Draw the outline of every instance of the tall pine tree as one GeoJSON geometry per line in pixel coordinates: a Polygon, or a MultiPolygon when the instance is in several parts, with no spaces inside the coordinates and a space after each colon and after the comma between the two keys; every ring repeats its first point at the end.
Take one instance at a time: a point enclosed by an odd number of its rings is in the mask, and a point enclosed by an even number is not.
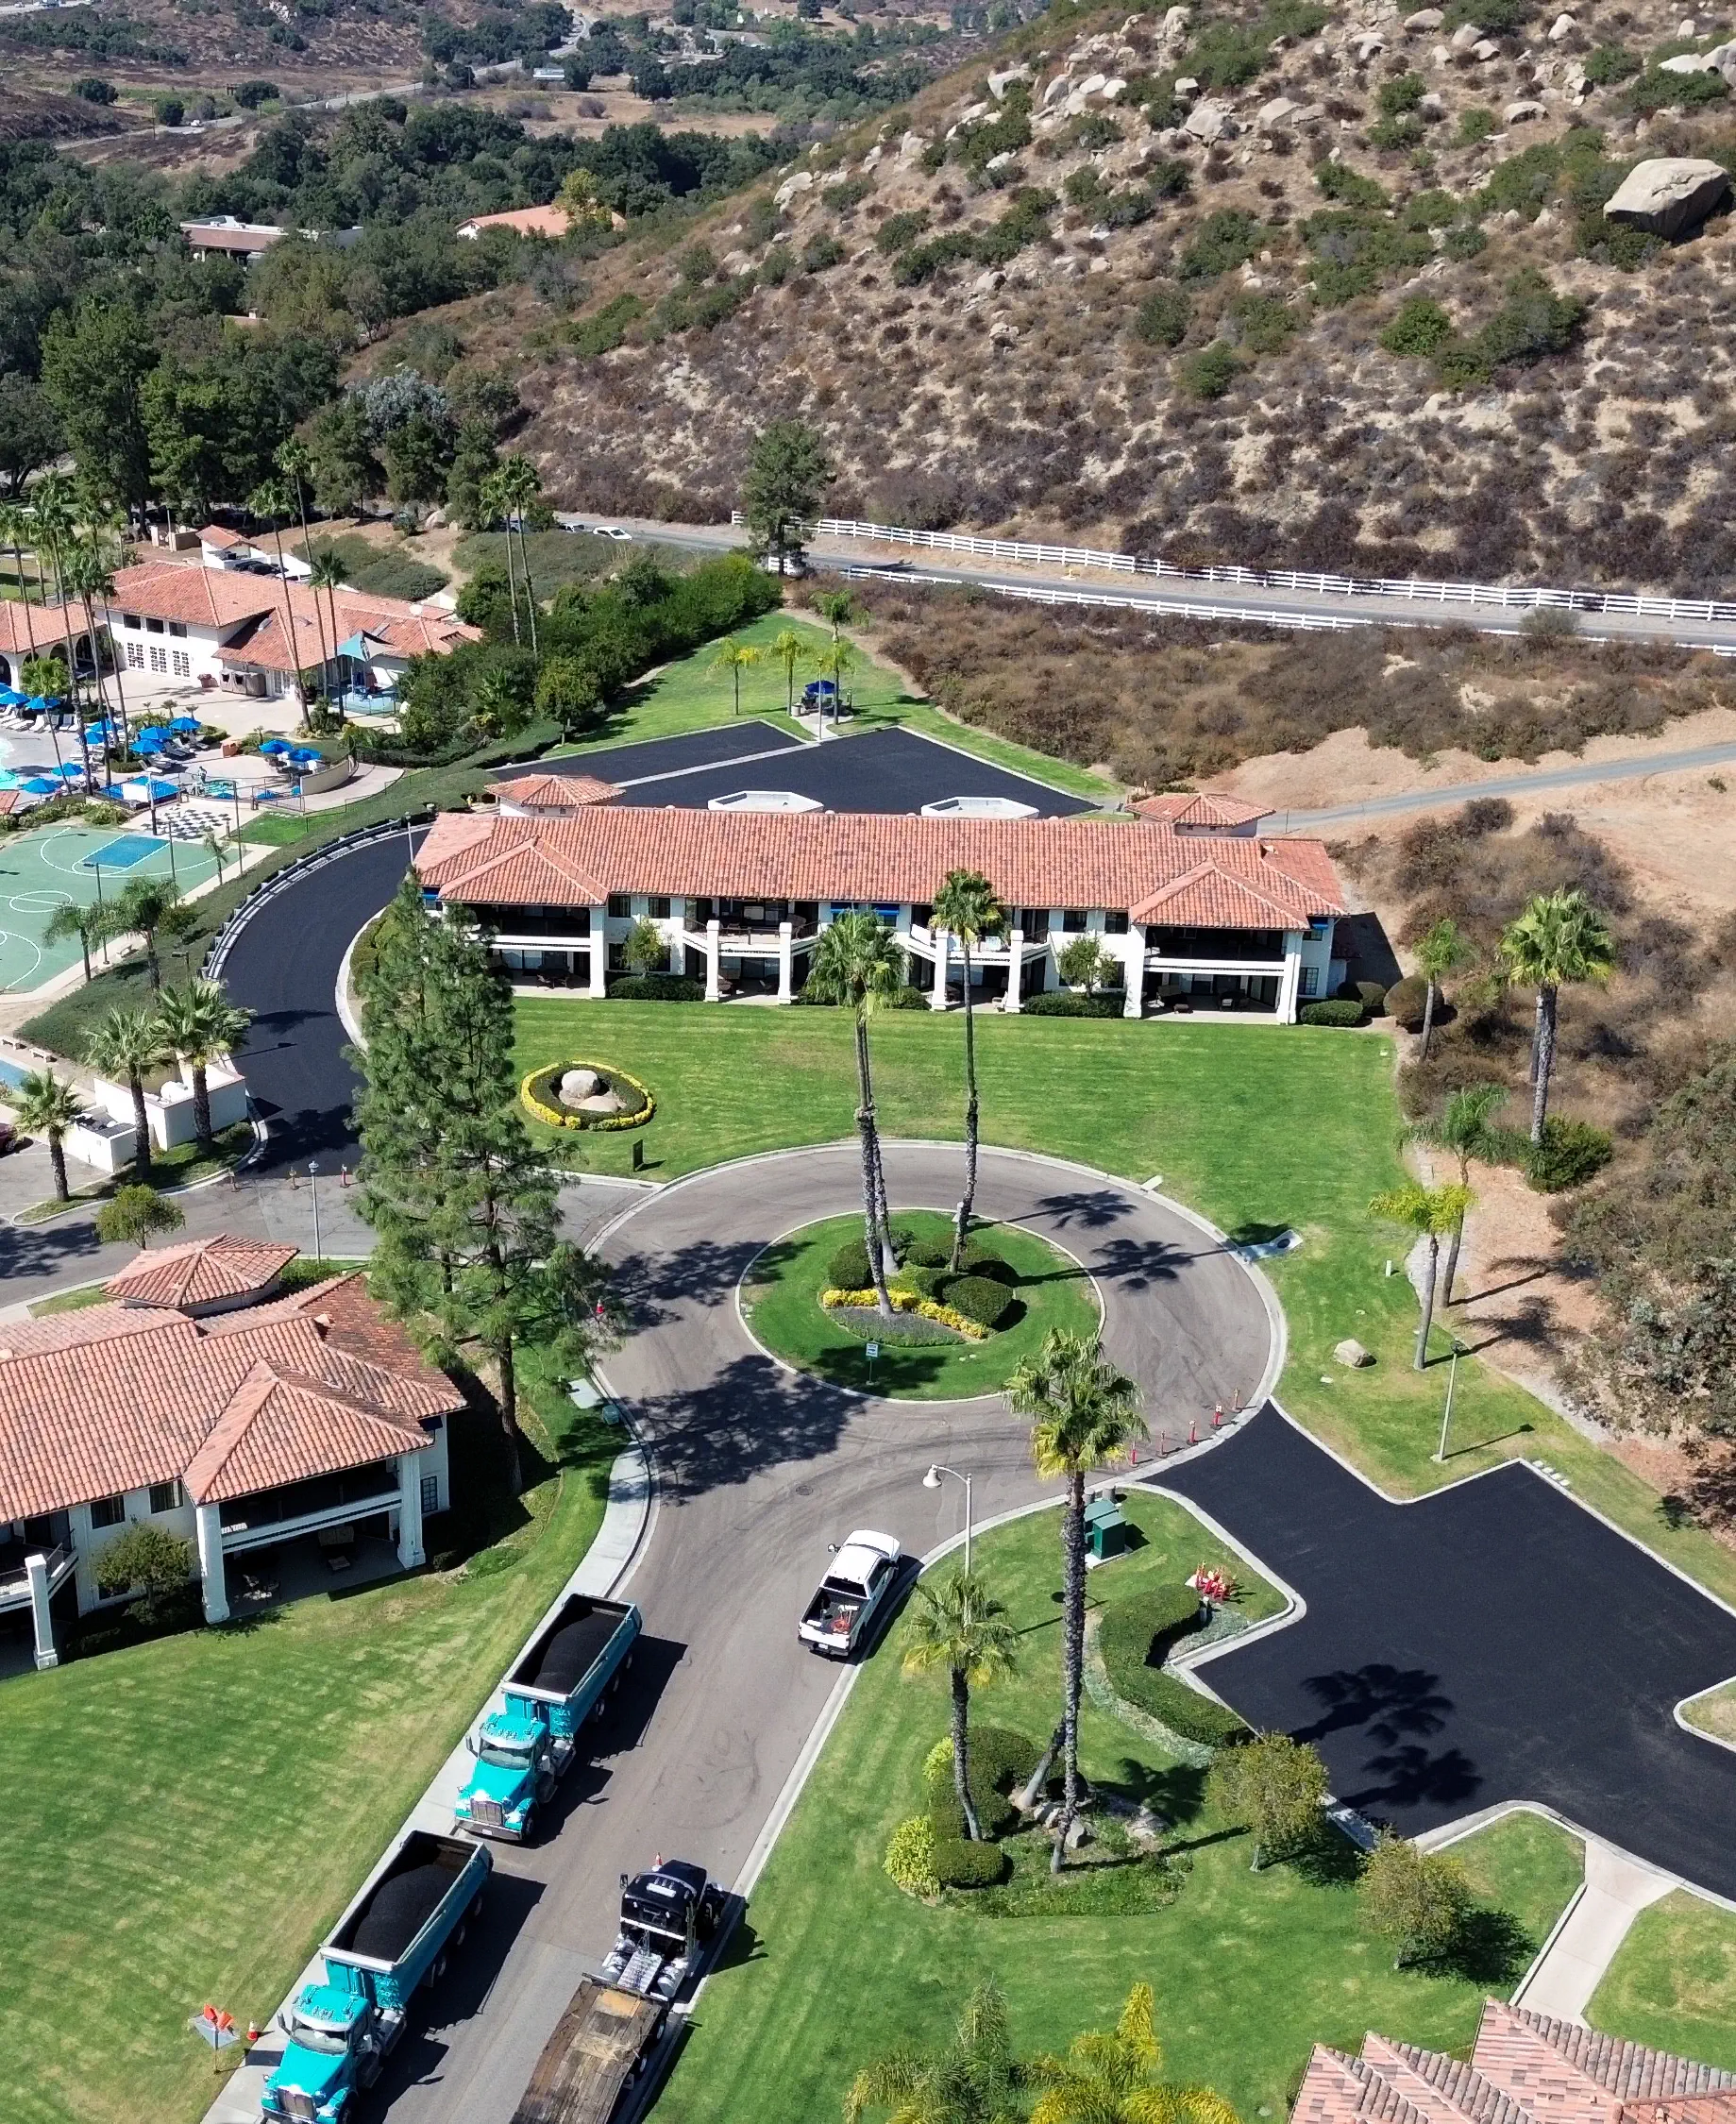
{"type": "Polygon", "coordinates": [[[375,969],[365,981],[365,1085],[357,1114],[363,1144],[362,1209],[378,1233],[372,1281],[391,1309],[417,1329],[436,1354],[477,1344],[493,1360],[513,1491],[522,1480],[516,1421],[518,1357],[527,1342],[544,1347],[569,1372],[615,1327],[602,1267],[559,1237],[558,1183],[520,1118],[512,1055],[512,991],[471,924],[457,915],[425,918],[413,878],[381,923],[375,969]]]}

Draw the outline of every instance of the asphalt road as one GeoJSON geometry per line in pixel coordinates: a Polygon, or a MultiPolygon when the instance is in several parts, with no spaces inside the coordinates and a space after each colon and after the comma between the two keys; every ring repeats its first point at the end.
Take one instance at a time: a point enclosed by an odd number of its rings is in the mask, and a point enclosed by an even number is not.
{"type": "MultiPolygon", "coordinates": [[[[606,1369],[654,1453],[659,1491],[649,1540],[627,1589],[643,1610],[647,1634],[598,1763],[574,1769],[541,1844],[496,1846],[495,1884],[481,1929],[435,1998],[444,2020],[407,2037],[381,2087],[393,2124],[506,2124],[542,2045],[581,1974],[613,1943],[618,1876],[660,1853],[699,1859],[727,1882],[739,1875],[839,1671],[797,1644],[795,1619],[826,1565],[826,1544],[860,1526],[885,1529],[918,1554],[960,1529],[960,1486],[925,1492],[919,1476],[934,1458],[972,1472],[978,1520],[1043,1496],[1030,1465],[1028,1433],[998,1402],[940,1404],[868,1402],[781,1371],[752,1343],[736,1312],[735,1284],[758,1250],[789,1228],[851,1207],[860,1185],[854,1146],[838,1146],[714,1170],[646,1198],[602,1242],[632,1295],[642,1325],[606,1369]]],[[[1104,1291],[1109,1352],[1142,1381],[1150,1419],[1175,1431],[1205,1409],[1250,1394],[1267,1361],[1270,1329],[1260,1295],[1243,1268],[1166,1204],[1064,1166],[986,1151],[978,1205],[985,1217],[1017,1219],[1081,1257],[1104,1291]]],[[[951,1206],[960,1186],[960,1152],[888,1145],[887,1178],[894,1207],[951,1206]]]]}
{"type": "MultiPolygon", "coordinates": [[[[1337,620],[1388,626],[1453,626],[1499,634],[1519,634],[1522,613],[1495,607],[1192,582],[1158,588],[1155,579],[1071,572],[1053,566],[1016,566],[913,548],[909,559],[888,560],[885,547],[823,535],[807,546],[809,559],[825,568],[880,570],[916,580],[984,588],[1017,597],[1050,592],[1082,602],[1095,602],[1171,615],[1306,628],[1337,620]]],[[[1579,630],[1590,637],[1682,644],[1736,653],[1736,623],[1694,621],[1620,613],[1580,613],[1579,630]]],[[[636,518],[602,518],[567,513],[558,519],[581,536],[594,523],[614,523],[640,539],[709,553],[743,546],[745,533],[733,526],[671,525],[636,518]]]]}
{"type": "Polygon", "coordinates": [[[1539,1800],[1626,1850],[1726,1896],[1736,1897],[1736,1754],[1692,1736],[1673,1722],[1675,1703],[1736,1673],[1736,1617],[1528,1469],[1515,1464],[1412,1505],[1389,1502],[1270,1408],[1212,1452],[1173,1469],[1165,1483],[1208,1510],[1304,1596],[1308,1612],[1289,1627],[1209,1661],[1203,1677],[1252,1723],[1314,1741],[1325,1757],[1338,1798],[1409,1835],[1507,1800],[1539,1800]]]}

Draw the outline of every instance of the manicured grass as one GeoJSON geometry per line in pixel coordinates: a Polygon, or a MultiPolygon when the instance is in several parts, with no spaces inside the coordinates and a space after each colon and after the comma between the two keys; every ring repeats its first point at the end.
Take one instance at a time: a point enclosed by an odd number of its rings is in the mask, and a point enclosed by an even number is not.
{"type": "Polygon", "coordinates": [[[1683,1715],[1690,1725],[1736,1745],[1736,1679],[1683,1708],[1683,1715]]]}
{"type": "MultiPolygon", "coordinates": [[[[1138,1022],[979,1016],[977,1021],[984,1140],[1070,1158],[1142,1183],[1160,1173],[1165,1190],[1236,1236],[1293,1226],[1304,1245],[1264,1264],[1287,1310],[1290,1357],[1280,1390],[1288,1409],[1395,1494],[1416,1495],[1512,1457],[1537,1456],[1566,1475],[1576,1494],[1724,1598],[1736,1601],[1736,1555],[1698,1527],[1672,1523],[1655,1491],[1517,1386],[1474,1358],[1459,1363],[1448,1464],[1435,1466],[1450,1329],[1439,1331],[1426,1374],[1409,1368],[1416,1304],[1403,1273],[1384,1274],[1386,1259],[1402,1260],[1403,1239],[1367,1218],[1367,1202],[1401,1178],[1390,1040],[1377,1034],[1171,1020],[1138,1022]],[[1347,1373],[1329,1354],[1346,1334],[1358,1338],[1378,1360],[1366,1372],[1347,1373]]],[[[662,1180],[730,1157],[850,1136],[856,1096],[849,1018],[841,1011],[575,1002],[536,996],[518,1003],[520,1069],[582,1054],[628,1069],[650,1085],[660,1105],[643,1138],[647,1173],[662,1180]]],[[[955,1138],[962,1133],[962,1029],[959,1015],[885,1013],[871,1032],[882,1128],[892,1137],[955,1138]]],[[[577,1153],[582,1170],[623,1173],[632,1168],[627,1139],[589,1137],[577,1153]]]]}
{"type": "Polygon", "coordinates": [[[1641,1913],[1591,2001],[1587,2016],[1592,2027],[1729,2070],[1736,2070],[1736,1914],[1678,1890],[1641,1913]]]}
{"type": "MultiPolygon", "coordinates": [[[[1447,1970],[1392,1972],[1390,1949],[1359,1925],[1351,1846],[1329,1835],[1317,1861],[1250,1872],[1247,1836],[1205,1808],[1201,1772],[1180,1767],[1087,1699],[1081,1723],[1083,1765],[1093,1783],[1146,1798],[1171,1820],[1193,1868],[1170,1907],[1123,1916],[980,1916],[964,1896],[932,1910],[901,1894],[882,1869],[885,1846],[896,1822],[919,1809],[921,1759],[947,1727],[944,1678],[902,1677],[902,1623],[869,1662],[755,1892],[745,1923],[696,2008],[694,2034],[659,2105],[660,2124],[767,2124],[836,2116],[854,2067],[898,2044],[940,2045],[969,1986],[992,1975],[1005,1991],[1019,2049],[1060,2048],[1083,2028],[1111,2024],[1133,1982],[1153,1983],[1170,2075],[1216,2086],[1246,2119],[1284,2114],[1289,2089],[1316,2039],[1354,2049],[1369,2027],[1444,2049],[1469,2041],[1486,1990],[1508,1990],[1578,1879],[1571,1840],[1543,1823],[1504,1824],[1459,1848],[1481,1892],[1511,1918],[1474,1928],[1471,1952],[1447,1970]],[[1540,1846],[1551,1837],[1564,1848],[1551,1858],[1540,1846]]],[[[1041,1737],[1053,1722],[1059,1691],[1058,1517],[1045,1510],[986,1534],[977,1560],[1021,1632],[1018,1677],[972,1696],[975,1719],[1041,1737]]],[[[1128,1503],[1148,1545],[1091,1576],[1093,1601],[1186,1574],[1204,1559],[1227,1562],[1245,1582],[1250,1612],[1276,1597],[1178,1505],[1135,1494],[1128,1503]]]]}
{"type": "MultiPolygon", "coordinates": [[[[255,1146],[252,1125],[243,1122],[216,1134],[208,1147],[194,1141],[153,1153],[150,1185],[161,1191],[192,1187],[231,1169],[255,1146]]],[[[28,1224],[45,1222],[78,1206],[109,1200],[122,1188],[135,1183],[130,1162],[118,1174],[101,1178],[86,1186],[74,1185],[71,1202],[63,1204],[50,1197],[19,1212],[17,1222],[28,1224]]]]}
{"type": "Polygon", "coordinates": [[[275,847],[290,847],[308,839],[320,815],[304,815],[292,812],[269,813],[251,818],[243,828],[241,838],[249,844],[275,847]]]}
{"type": "MultiPolygon", "coordinates": [[[[0,1684],[0,1775],[9,1795],[8,1861],[0,1885],[0,2114],[11,2124],[166,2124],[198,2117],[214,2092],[211,2055],[185,2026],[205,1999],[264,2022],[597,1531],[620,1433],[580,1415],[532,1366],[527,1388],[564,1465],[543,1464],[521,1501],[496,1500],[487,1528],[506,1565],[473,1576],[444,1571],[297,1603],[222,1629],[182,1634],[0,1684]]],[[[491,1419],[454,1420],[455,1493],[477,1496],[494,1436],[491,1419]]],[[[450,1538],[438,1519],[428,1528],[431,1551],[450,1538]]]]}
{"type": "MultiPolygon", "coordinates": [[[[826,1315],[818,1295],[828,1283],[827,1265],[838,1246],[863,1234],[860,1215],[828,1220],[791,1236],[757,1257],[744,1279],[743,1299],[748,1326],[774,1354],[835,1384],[902,1399],[965,1398],[994,1393],[1053,1328],[1089,1334],[1102,1317],[1088,1278],[1079,1265],[1035,1235],[1008,1226],[983,1226],[976,1237],[1018,1273],[1017,1301],[1021,1312],[984,1341],[911,1347],[883,1335],[870,1374],[865,1337],[826,1315]]],[[[924,1238],[951,1239],[952,1226],[945,1213],[899,1215],[894,1225],[924,1238]]]]}

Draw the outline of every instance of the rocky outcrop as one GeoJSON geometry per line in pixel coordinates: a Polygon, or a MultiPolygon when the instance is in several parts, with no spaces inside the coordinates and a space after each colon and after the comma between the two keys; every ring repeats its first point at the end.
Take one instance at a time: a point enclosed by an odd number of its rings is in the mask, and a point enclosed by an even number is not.
{"type": "Polygon", "coordinates": [[[1641,162],[1631,171],[1603,208],[1609,221],[1643,229],[1668,239],[1698,225],[1729,194],[1730,181],[1727,172],[1715,161],[1688,158],[1660,158],[1641,162]]]}

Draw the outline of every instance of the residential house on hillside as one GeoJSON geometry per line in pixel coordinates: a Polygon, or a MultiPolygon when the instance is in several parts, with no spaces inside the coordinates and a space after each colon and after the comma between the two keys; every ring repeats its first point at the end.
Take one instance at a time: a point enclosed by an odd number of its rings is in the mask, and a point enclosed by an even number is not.
{"type": "Polygon", "coordinates": [[[109,631],[126,669],[174,680],[192,681],[252,698],[278,698],[293,691],[296,671],[320,672],[323,631],[330,656],[327,690],[333,694],[391,691],[415,656],[448,653],[462,642],[480,640],[481,632],[458,620],[449,608],[342,589],[317,595],[303,582],[224,566],[153,560],[119,572],[106,608],[109,631]],[[339,640],[330,641],[334,611],[339,640]]]}
{"type": "Polygon", "coordinates": [[[495,811],[440,816],[415,858],[427,902],[471,908],[492,932],[492,947],[515,973],[603,995],[634,922],[648,919],[663,932],[674,969],[703,981],[708,1001],[749,985],[790,1003],[804,981],[817,936],[843,911],[870,907],[894,928],[911,972],[940,1009],[964,978],[961,949],[934,919],[933,898],[955,867],[985,873],[1010,914],[1009,933],[972,948],[972,978],[980,999],[1014,1012],[1033,994],[1060,986],[1059,956],[1076,936],[1092,936],[1121,977],[1124,1015],[1141,1017],[1148,1005],[1245,1012],[1293,1023],[1304,1000],[1330,995],[1345,974],[1332,946],[1343,894],[1323,842],[1223,831],[1185,833],[1158,820],[996,819],[824,813],[750,814],[626,806],[593,789],[580,804],[555,808],[546,774],[499,783],[495,811]]]}
{"type": "Polygon", "coordinates": [[[1370,2033],[1358,2058],[1316,2045],[1292,2110],[1291,2124],[1736,2124],[1736,2074],[1492,1999],[1487,2000],[1469,2062],[1370,2033]]]}
{"type": "Polygon", "coordinates": [[[223,1236],[141,1254],[93,1306],[0,1325],[0,1610],[31,1618],[38,1666],[56,1664],[55,1609],[86,1613],[110,1600],[99,1582],[102,1549],[130,1525],[146,1520],[194,1543],[205,1617],[215,1624],[230,1615],[230,1565],[323,1534],[329,1542],[373,1528],[392,1542],[404,1570],[424,1562],[424,1520],[450,1505],[446,1424],[463,1398],[371,1300],[361,1274],[337,1275],[285,1294],[280,1280],[296,1249],[223,1236]]]}
{"type": "Polygon", "coordinates": [[[459,225],[455,232],[460,239],[476,241],[488,229],[504,228],[518,236],[560,240],[569,232],[571,218],[565,209],[552,204],[471,217],[459,225]]]}

